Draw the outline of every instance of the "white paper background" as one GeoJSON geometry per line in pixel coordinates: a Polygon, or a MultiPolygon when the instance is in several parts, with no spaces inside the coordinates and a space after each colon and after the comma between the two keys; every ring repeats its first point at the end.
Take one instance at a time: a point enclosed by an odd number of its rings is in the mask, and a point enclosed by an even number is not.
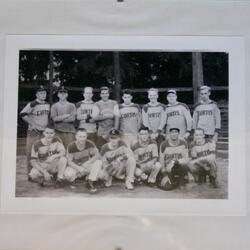
{"type": "MultiPolygon", "coordinates": [[[[127,0],[123,3],[118,3],[114,0],[64,1],[15,1],[0,1],[0,79],[1,89],[0,93],[1,111],[3,110],[2,102],[4,75],[4,34],[71,34],[140,35],[244,35],[246,39],[246,67],[249,68],[250,2],[212,1],[206,3],[186,1],[153,1],[127,0]]],[[[244,217],[125,217],[68,216],[15,215],[0,216],[0,249],[104,249],[113,249],[119,245],[124,249],[195,249],[212,250],[223,249],[249,249],[250,245],[249,235],[250,229],[249,207],[248,216],[244,217]]],[[[250,188],[250,179],[248,175],[248,192],[250,188]]],[[[247,72],[247,84],[249,81],[249,72],[247,72]]],[[[249,125],[247,125],[248,132],[249,137],[249,125]]],[[[248,206],[250,201],[248,194],[248,206]]],[[[246,94],[250,89],[249,85],[246,94]]],[[[249,117],[250,111],[246,114],[249,117]]],[[[247,124],[250,122],[248,117],[247,124]]]]}

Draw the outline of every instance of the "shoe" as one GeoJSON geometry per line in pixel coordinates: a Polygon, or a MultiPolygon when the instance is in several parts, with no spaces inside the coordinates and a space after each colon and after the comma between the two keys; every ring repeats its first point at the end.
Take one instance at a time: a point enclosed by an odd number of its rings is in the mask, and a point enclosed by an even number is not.
{"type": "Polygon", "coordinates": [[[93,181],[88,180],[88,184],[90,193],[96,193],[98,190],[94,185],[93,181]]]}
{"type": "Polygon", "coordinates": [[[55,182],[55,188],[62,188],[60,187],[64,186],[64,180],[62,178],[58,178],[55,182]]]}
{"type": "Polygon", "coordinates": [[[211,185],[215,188],[219,188],[218,182],[216,178],[210,176],[210,181],[211,185]]]}
{"type": "Polygon", "coordinates": [[[129,181],[126,181],[125,184],[126,189],[131,190],[135,189],[134,188],[133,184],[129,181]]]}
{"type": "Polygon", "coordinates": [[[148,185],[153,188],[157,187],[156,183],[154,182],[148,182],[148,185]]]}
{"type": "Polygon", "coordinates": [[[144,173],[142,173],[140,177],[142,181],[143,179],[143,181],[147,180],[148,177],[149,176],[144,173]]]}
{"type": "Polygon", "coordinates": [[[111,187],[112,185],[112,179],[114,178],[110,177],[109,180],[106,181],[104,185],[106,186],[104,187],[111,187]]]}

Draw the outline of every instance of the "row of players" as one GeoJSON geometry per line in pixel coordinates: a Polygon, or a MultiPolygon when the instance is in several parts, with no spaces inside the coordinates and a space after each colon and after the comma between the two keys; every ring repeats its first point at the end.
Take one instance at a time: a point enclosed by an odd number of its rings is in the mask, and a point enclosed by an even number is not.
{"type": "Polygon", "coordinates": [[[149,102],[141,108],[132,102],[132,93],[126,90],[122,94],[123,103],[119,104],[116,101],[108,99],[110,94],[108,87],[101,87],[100,92],[101,100],[95,103],[93,101],[93,89],[90,87],[85,87],[83,93],[84,99],[75,105],[67,101],[68,95],[68,90],[62,86],[59,90],[57,94],[59,101],[51,106],[46,102],[47,90],[41,85],[36,92],[36,99],[26,105],[20,114],[24,121],[28,123],[27,144],[28,171],[31,168],[30,161],[31,148],[34,142],[41,138],[43,132],[51,119],[54,123],[56,132],[63,142],[65,149],[74,140],[76,128],[80,129],[84,128],[88,134],[88,138],[94,142],[99,149],[107,142],[109,131],[113,128],[118,129],[121,133],[121,138],[128,146],[132,145],[134,139],[137,135],[141,125],[149,128],[150,135],[153,140],[156,140],[159,146],[162,140],[162,134],[169,134],[170,128],[178,128],[180,131],[180,136],[187,140],[192,129],[201,128],[204,130],[205,136],[216,141],[221,124],[220,111],[216,103],[210,99],[211,89],[207,86],[200,87],[200,101],[195,107],[192,118],[189,109],[187,105],[177,101],[177,94],[175,90],[168,90],[167,95],[168,104],[164,105],[158,102],[158,90],[153,88],[148,90],[148,96],[149,102]]]}
{"type": "Polygon", "coordinates": [[[205,176],[209,175],[210,181],[214,188],[218,187],[217,180],[217,167],[215,153],[215,141],[205,140],[204,130],[199,128],[194,131],[194,140],[190,147],[190,152],[185,140],[180,138],[180,130],[177,128],[171,128],[169,134],[169,138],[163,141],[158,149],[157,143],[150,138],[150,133],[148,127],[140,127],[137,140],[130,148],[121,140],[119,131],[115,129],[110,130],[108,142],[102,146],[100,152],[92,141],[87,139],[88,135],[86,129],[77,129],[75,136],[75,140],[68,145],[66,152],[63,144],[56,134],[53,127],[47,127],[43,133],[43,138],[35,142],[32,147],[31,157],[30,161],[32,168],[29,174],[30,180],[43,184],[46,181],[50,181],[53,175],[57,176],[56,180],[56,184],[61,184],[66,182],[73,183],[76,179],[85,177],[91,192],[96,192],[97,190],[95,183],[100,181],[107,187],[111,187],[113,178],[121,180],[125,180],[125,187],[130,190],[134,189],[133,180],[142,181],[152,186],[157,186],[163,189],[168,190],[185,185],[188,175],[198,182],[205,176]]]}

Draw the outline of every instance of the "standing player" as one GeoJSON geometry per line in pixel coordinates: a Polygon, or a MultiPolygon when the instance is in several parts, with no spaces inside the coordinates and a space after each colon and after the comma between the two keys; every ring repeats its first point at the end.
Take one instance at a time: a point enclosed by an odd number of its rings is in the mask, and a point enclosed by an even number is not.
{"type": "Polygon", "coordinates": [[[132,146],[132,150],[134,154],[136,161],[136,178],[137,176],[140,178],[147,181],[149,184],[154,185],[156,181],[156,178],[161,168],[161,164],[158,160],[158,148],[156,142],[151,140],[150,138],[149,129],[145,127],[141,127],[139,130],[138,142],[137,142],[132,146]]]}
{"type": "Polygon", "coordinates": [[[75,131],[74,123],[76,114],[76,109],[74,104],[67,101],[68,94],[68,90],[62,86],[59,90],[57,95],[59,99],[58,103],[53,104],[51,108],[51,117],[54,122],[55,127],[57,135],[60,137],[65,147],[66,148],[70,142],[71,143],[74,139],[74,135],[75,131]]]}
{"type": "Polygon", "coordinates": [[[218,138],[218,131],[220,130],[221,126],[221,118],[220,111],[215,101],[210,100],[211,88],[207,86],[202,86],[200,89],[200,101],[195,107],[193,115],[193,127],[194,129],[198,128],[202,128],[204,130],[206,138],[215,140],[216,142],[218,138]]]}
{"type": "Polygon", "coordinates": [[[98,132],[97,130],[98,140],[97,144],[99,148],[100,147],[105,143],[107,142],[108,136],[111,129],[116,128],[117,128],[118,124],[118,118],[119,110],[117,102],[109,99],[110,94],[109,89],[108,87],[101,87],[100,90],[100,94],[101,100],[95,103],[98,109],[98,113],[93,116],[94,120],[98,122],[98,132]]]}
{"type": "Polygon", "coordinates": [[[27,165],[28,173],[29,173],[32,167],[30,164],[30,160],[31,150],[33,143],[39,139],[42,135],[43,132],[48,124],[49,119],[50,105],[45,101],[47,96],[47,92],[45,88],[41,85],[36,91],[36,100],[33,101],[28,103],[21,112],[20,115],[24,121],[28,124],[28,127],[26,143],[27,165]]]}
{"type": "Polygon", "coordinates": [[[158,90],[154,88],[152,88],[148,90],[148,98],[150,101],[149,103],[143,106],[142,113],[142,121],[144,126],[149,128],[149,129],[151,133],[151,138],[157,140],[159,143],[159,136],[162,132],[164,125],[165,127],[166,118],[165,113],[165,109],[164,105],[158,102],[158,90]]]}
{"type": "Polygon", "coordinates": [[[93,88],[91,87],[85,87],[84,90],[83,94],[84,100],[81,101],[76,104],[77,112],[77,119],[79,122],[78,129],[82,129],[82,128],[86,129],[86,130],[88,134],[88,139],[96,143],[97,138],[96,135],[97,129],[96,125],[96,121],[92,118],[96,116],[98,112],[98,108],[97,107],[94,103],[92,99],[93,95],[93,88]]]}
{"type": "Polygon", "coordinates": [[[57,175],[57,182],[61,183],[64,178],[64,172],[66,167],[67,161],[65,154],[65,149],[61,141],[58,137],[55,137],[55,131],[53,127],[47,126],[43,133],[43,138],[35,142],[32,147],[31,158],[30,162],[32,167],[31,172],[30,170],[29,176],[32,180],[39,183],[43,185],[45,181],[50,181],[53,179],[53,175],[57,175]]]}
{"type": "Polygon", "coordinates": [[[163,142],[160,147],[160,160],[162,168],[161,170],[163,177],[161,181],[161,188],[166,189],[171,189],[177,187],[182,188],[185,182],[184,178],[188,172],[188,164],[189,160],[188,149],[186,141],[180,138],[180,128],[171,128],[169,131],[169,138],[163,142]],[[165,186],[167,184],[170,186],[165,186]]]}
{"type": "Polygon", "coordinates": [[[94,143],[87,139],[87,131],[84,129],[77,129],[75,136],[75,141],[69,144],[67,151],[68,166],[65,171],[64,175],[66,180],[72,183],[78,178],[84,177],[86,176],[88,181],[88,185],[90,189],[90,192],[95,193],[97,190],[94,183],[99,179],[102,163],[100,159],[100,155],[94,143]]]}
{"type": "Polygon", "coordinates": [[[180,131],[180,136],[186,139],[190,136],[190,134],[192,127],[192,120],[191,116],[190,111],[187,105],[183,103],[177,101],[177,94],[175,90],[169,90],[167,93],[168,106],[167,104],[165,111],[166,113],[166,135],[168,135],[171,128],[178,128],[180,131]]]}
{"type": "Polygon", "coordinates": [[[120,134],[118,130],[112,129],[109,134],[109,142],[103,145],[101,151],[102,159],[103,163],[103,167],[106,177],[105,176],[106,181],[105,186],[108,187],[112,185],[112,181],[113,177],[120,179],[125,179],[125,187],[129,190],[135,189],[133,185],[136,165],[136,163],[132,152],[124,142],[120,140],[120,134]]]}
{"type": "Polygon", "coordinates": [[[204,176],[209,175],[210,181],[214,188],[218,188],[217,175],[216,150],[216,146],[214,141],[207,141],[205,138],[204,130],[199,128],[195,129],[194,136],[194,141],[191,145],[190,153],[192,158],[192,161],[190,161],[189,166],[190,171],[191,171],[198,181],[198,182],[202,182],[204,176]]]}
{"type": "Polygon", "coordinates": [[[121,132],[121,139],[130,147],[137,137],[138,131],[140,127],[141,123],[141,114],[139,105],[132,102],[132,97],[133,99],[131,92],[128,90],[124,90],[122,98],[124,102],[123,103],[119,105],[119,129],[121,132]]]}

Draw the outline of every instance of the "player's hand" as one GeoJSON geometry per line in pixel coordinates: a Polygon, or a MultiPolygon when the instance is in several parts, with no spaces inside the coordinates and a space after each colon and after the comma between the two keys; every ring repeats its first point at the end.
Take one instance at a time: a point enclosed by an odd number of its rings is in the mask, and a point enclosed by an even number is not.
{"type": "Polygon", "coordinates": [[[51,173],[50,175],[47,171],[45,172],[44,173],[44,177],[46,181],[51,181],[52,177],[51,173]]]}
{"type": "Polygon", "coordinates": [[[152,133],[151,136],[151,137],[154,141],[159,135],[158,133],[152,133]]]}
{"type": "Polygon", "coordinates": [[[46,163],[51,163],[58,157],[55,155],[53,155],[49,157],[48,158],[46,161],[46,163]]]}
{"type": "Polygon", "coordinates": [[[213,137],[213,141],[216,143],[218,140],[218,133],[216,131],[213,137]]]}
{"type": "Polygon", "coordinates": [[[183,137],[185,139],[189,139],[187,138],[191,135],[190,134],[189,132],[186,132],[183,137]]]}
{"type": "Polygon", "coordinates": [[[62,120],[66,119],[70,117],[70,114],[65,114],[61,116],[62,120]]]}
{"type": "Polygon", "coordinates": [[[110,113],[105,114],[103,115],[105,118],[112,119],[114,118],[114,114],[110,113]]]}
{"type": "Polygon", "coordinates": [[[87,114],[82,114],[81,117],[84,121],[85,120],[87,119],[87,114]]]}
{"type": "Polygon", "coordinates": [[[175,163],[176,162],[172,160],[171,162],[167,164],[166,169],[167,172],[170,173],[175,163]]]}

